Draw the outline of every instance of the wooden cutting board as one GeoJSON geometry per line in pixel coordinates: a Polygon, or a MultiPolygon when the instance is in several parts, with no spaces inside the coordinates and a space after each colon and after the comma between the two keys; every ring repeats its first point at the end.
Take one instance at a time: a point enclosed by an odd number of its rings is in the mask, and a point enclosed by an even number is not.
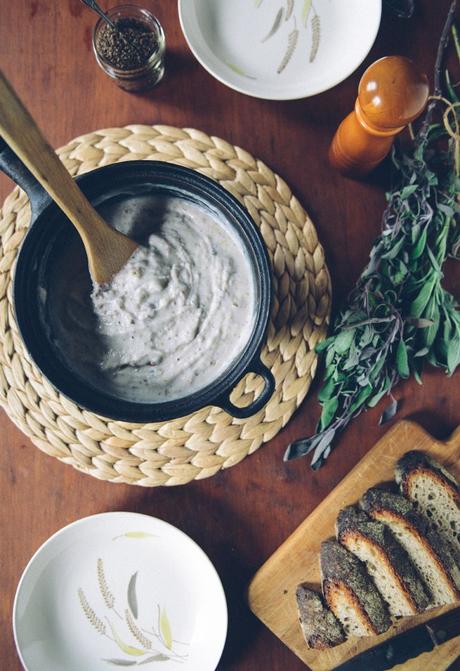
{"type": "MultiPolygon", "coordinates": [[[[259,570],[249,586],[248,597],[250,608],[262,621],[277,636],[314,671],[329,671],[364,650],[375,645],[400,632],[450,609],[455,606],[438,608],[412,618],[404,618],[383,635],[363,638],[353,638],[334,648],[322,651],[308,649],[304,641],[299,624],[296,607],[295,590],[299,582],[307,582],[313,587],[320,588],[319,555],[321,542],[334,534],[335,520],[340,510],[347,505],[355,503],[368,488],[382,482],[394,479],[395,462],[407,451],[415,449],[430,453],[460,480],[460,426],[447,443],[437,441],[414,422],[402,421],[394,426],[366,455],[278,549],[259,570]]],[[[403,671],[444,671],[460,654],[460,635],[436,649],[394,668],[403,671]]]]}

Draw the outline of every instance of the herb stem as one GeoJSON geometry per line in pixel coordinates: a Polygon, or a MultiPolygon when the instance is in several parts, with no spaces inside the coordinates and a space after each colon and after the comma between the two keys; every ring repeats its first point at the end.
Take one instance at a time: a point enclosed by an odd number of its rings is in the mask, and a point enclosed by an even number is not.
{"type": "MultiPolygon", "coordinates": [[[[442,67],[445,54],[448,46],[451,29],[454,21],[457,4],[457,0],[452,0],[443,28],[439,42],[437,52],[434,71],[434,87],[433,96],[440,96],[442,92],[442,67]]],[[[431,100],[428,105],[423,123],[415,142],[419,144],[426,142],[426,138],[428,133],[428,129],[431,123],[434,110],[436,106],[436,100],[431,100]]]]}

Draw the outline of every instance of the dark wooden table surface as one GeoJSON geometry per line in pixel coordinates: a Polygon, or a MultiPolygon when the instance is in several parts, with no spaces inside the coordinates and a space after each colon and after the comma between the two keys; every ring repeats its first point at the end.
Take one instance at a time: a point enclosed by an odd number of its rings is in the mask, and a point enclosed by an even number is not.
{"type": "MultiPolygon", "coordinates": [[[[247,149],[284,177],[314,219],[332,274],[336,306],[347,293],[366,261],[371,242],[378,233],[389,166],[381,168],[373,178],[361,183],[344,179],[330,168],[326,158],[328,145],[339,120],[352,109],[360,76],[367,65],[383,55],[402,54],[413,58],[430,76],[447,0],[416,0],[417,13],[409,22],[385,15],[373,50],[356,73],[331,91],[303,101],[275,102],[254,99],[238,94],[214,80],[193,58],[180,31],[176,0],[158,0],[152,4],[166,31],[168,49],[167,76],[159,88],[149,95],[133,96],[118,89],[97,67],[89,44],[94,17],[78,0],[0,0],[0,65],[22,97],[53,146],[59,147],[71,138],[94,129],[136,123],[196,127],[247,149]]],[[[0,418],[1,567],[0,576],[0,668],[9,671],[19,669],[10,623],[13,596],[20,574],[31,555],[53,532],[78,518],[105,511],[126,510],[156,515],[185,531],[205,549],[222,577],[229,604],[229,634],[220,667],[221,671],[300,670],[305,666],[254,618],[245,604],[244,592],[249,579],[268,556],[341,479],[385,431],[376,425],[381,406],[357,418],[337,443],[335,451],[320,472],[312,473],[306,460],[285,465],[281,457],[290,440],[312,432],[319,413],[314,390],[283,432],[241,464],[208,480],[176,488],[145,489],[101,482],[78,472],[37,450],[2,411],[0,418]]],[[[446,438],[460,422],[460,374],[449,379],[439,371],[429,370],[421,387],[411,381],[399,386],[395,395],[402,400],[400,416],[414,418],[437,437],[446,438]]],[[[0,175],[0,195],[3,200],[13,186],[7,178],[0,175]]],[[[451,284],[459,290],[459,281],[451,277],[451,284]]]]}

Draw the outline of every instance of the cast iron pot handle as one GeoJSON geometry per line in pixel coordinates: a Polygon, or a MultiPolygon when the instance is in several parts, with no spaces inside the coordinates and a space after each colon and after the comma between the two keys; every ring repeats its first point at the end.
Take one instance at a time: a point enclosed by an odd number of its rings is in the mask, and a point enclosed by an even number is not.
{"type": "Polygon", "coordinates": [[[0,169],[7,175],[20,187],[27,193],[31,206],[32,216],[33,221],[43,209],[46,203],[51,200],[47,193],[31,173],[3,139],[0,135],[0,169]]]}
{"type": "Polygon", "coordinates": [[[225,395],[218,400],[216,404],[234,417],[240,419],[248,418],[258,412],[268,401],[274,392],[276,384],[272,372],[257,358],[249,367],[245,374],[249,372],[253,372],[262,377],[264,381],[264,387],[261,393],[250,405],[242,407],[238,407],[231,402],[229,395],[225,395]]]}

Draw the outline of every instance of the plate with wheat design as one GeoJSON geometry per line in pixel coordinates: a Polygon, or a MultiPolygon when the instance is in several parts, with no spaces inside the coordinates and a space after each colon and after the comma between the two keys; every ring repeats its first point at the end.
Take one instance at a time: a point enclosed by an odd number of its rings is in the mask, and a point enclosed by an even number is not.
{"type": "Polygon", "coordinates": [[[13,629],[19,656],[26,671],[80,671],[87,669],[102,671],[140,667],[146,671],[215,671],[222,652],[227,633],[227,607],[222,585],[213,565],[198,545],[182,532],[161,520],[141,514],[117,512],[99,514],[76,521],[50,537],[32,557],[19,582],[13,609],[13,629]]]}
{"type": "Polygon", "coordinates": [[[199,62],[219,81],[240,92],[259,98],[284,100],[308,97],[331,88],[349,76],[365,59],[377,35],[381,16],[381,0],[275,0],[178,0],[181,26],[189,47],[199,62]]]}

